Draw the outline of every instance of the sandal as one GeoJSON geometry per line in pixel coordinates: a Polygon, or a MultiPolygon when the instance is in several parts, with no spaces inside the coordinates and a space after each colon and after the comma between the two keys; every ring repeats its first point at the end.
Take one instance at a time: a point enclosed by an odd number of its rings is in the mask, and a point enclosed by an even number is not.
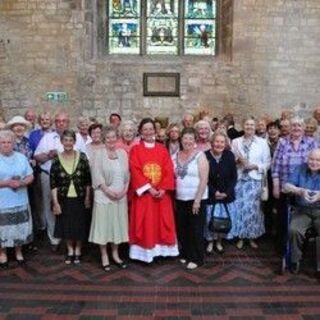
{"type": "Polygon", "coordinates": [[[73,263],[76,264],[80,264],[81,260],[80,261],[81,256],[79,255],[75,255],[74,258],[73,263]]]}
{"type": "Polygon", "coordinates": [[[122,269],[126,269],[128,266],[124,261],[120,262],[118,262],[114,261],[114,263],[118,268],[122,269]]]}
{"type": "Polygon", "coordinates": [[[112,271],[111,270],[110,264],[105,264],[107,265],[102,265],[102,269],[106,272],[112,271]]]}
{"type": "Polygon", "coordinates": [[[65,259],[65,264],[70,265],[73,261],[74,257],[71,255],[67,255],[65,259]]]}

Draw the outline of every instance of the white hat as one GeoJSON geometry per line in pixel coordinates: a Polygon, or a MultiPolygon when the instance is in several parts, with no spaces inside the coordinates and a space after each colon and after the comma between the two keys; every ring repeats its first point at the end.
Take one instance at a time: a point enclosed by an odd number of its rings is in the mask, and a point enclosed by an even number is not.
{"type": "Polygon", "coordinates": [[[15,116],[7,122],[6,127],[10,129],[13,126],[17,124],[19,124],[23,125],[27,128],[29,128],[31,127],[31,123],[28,121],[23,117],[18,115],[19,116],[15,116]]]}

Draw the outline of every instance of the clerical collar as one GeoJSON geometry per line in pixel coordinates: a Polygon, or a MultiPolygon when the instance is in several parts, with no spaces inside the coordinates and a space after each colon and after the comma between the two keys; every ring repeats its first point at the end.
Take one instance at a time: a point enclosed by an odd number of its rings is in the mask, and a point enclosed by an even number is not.
{"type": "Polygon", "coordinates": [[[155,142],[149,142],[143,141],[146,148],[153,148],[155,146],[155,142]]]}

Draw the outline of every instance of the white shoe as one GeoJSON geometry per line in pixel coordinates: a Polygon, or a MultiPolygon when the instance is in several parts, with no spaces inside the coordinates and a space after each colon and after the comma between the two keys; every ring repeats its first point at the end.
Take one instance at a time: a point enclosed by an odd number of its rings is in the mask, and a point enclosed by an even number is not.
{"type": "Polygon", "coordinates": [[[186,264],[187,260],[186,262],[186,259],[181,259],[178,261],[182,264],[186,264]]]}
{"type": "Polygon", "coordinates": [[[198,266],[196,263],[190,262],[189,262],[186,267],[188,270],[193,270],[199,267],[198,266]]]}
{"type": "Polygon", "coordinates": [[[244,243],[242,239],[240,239],[236,244],[236,246],[240,251],[243,247],[244,243]]]}
{"type": "Polygon", "coordinates": [[[206,252],[209,254],[213,252],[213,242],[209,242],[206,249],[206,252]]]}
{"type": "Polygon", "coordinates": [[[251,248],[256,249],[258,249],[258,245],[254,240],[250,240],[249,243],[251,248]]]}

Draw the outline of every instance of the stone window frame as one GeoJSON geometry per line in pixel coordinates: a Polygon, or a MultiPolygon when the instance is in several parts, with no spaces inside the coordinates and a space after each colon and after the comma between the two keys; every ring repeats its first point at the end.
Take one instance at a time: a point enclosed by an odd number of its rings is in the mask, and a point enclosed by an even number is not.
{"type": "MultiPolygon", "coordinates": [[[[95,59],[122,60],[130,58],[138,61],[142,59],[145,61],[168,60],[169,56],[171,61],[176,61],[180,59],[187,60],[209,61],[213,59],[219,59],[232,60],[233,18],[233,14],[234,0],[217,0],[216,33],[216,55],[185,55],[180,53],[176,55],[155,55],[141,54],[137,55],[125,54],[109,54],[106,49],[107,45],[107,20],[106,11],[107,0],[85,0],[85,12],[86,34],[86,50],[89,59],[95,59]]],[[[180,36],[179,45],[181,47],[183,40],[180,36]]]]}

